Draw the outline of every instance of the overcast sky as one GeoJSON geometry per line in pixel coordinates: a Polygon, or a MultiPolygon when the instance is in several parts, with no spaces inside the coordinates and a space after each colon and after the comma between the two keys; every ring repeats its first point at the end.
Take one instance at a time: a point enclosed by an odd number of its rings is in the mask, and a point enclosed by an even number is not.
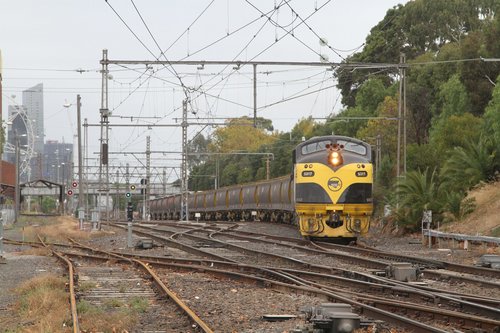
{"type": "MultiPolygon", "coordinates": [[[[39,83],[44,83],[45,139],[72,142],[76,129],[76,106],[65,108],[63,104],[75,104],[77,93],[82,96],[82,118],[87,118],[90,124],[98,124],[101,99],[101,76],[99,72],[103,49],[108,49],[108,58],[112,60],[153,60],[160,55],[160,47],[168,60],[228,60],[293,61],[316,62],[322,57],[337,63],[360,48],[371,28],[384,18],[386,11],[404,0],[314,0],[284,2],[280,0],[205,0],[201,1],[123,0],[14,0],[0,0],[0,48],[3,60],[3,112],[5,121],[8,105],[21,102],[22,91],[39,83]],[[320,36],[326,43],[318,42],[320,36]]],[[[195,90],[189,94],[191,117],[200,117],[198,122],[223,121],[215,118],[253,116],[252,67],[210,66],[200,69],[195,66],[159,66],[129,65],[110,66],[109,89],[109,108],[113,113],[111,120],[110,151],[145,151],[146,135],[151,136],[152,150],[179,150],[181,129],[169,127],[145,128],[113,127],[113,124],[153,123],[175,124],[174,118],[180,118],[184,85],[195,90]]],[[[277,130],[288,132],[299,119],[310,116],[321,118],[341,109],[339,92],[335,90],[331,71],[321,68],[275,66],[257,66],[259,116],[271,119],[277,130]]],[[[99,130],[91,127],[89,131],[89,151],[98,151],[99,130]]],[[[204,127],[189,126],[189,137],[193,136],[204,127]]],[[[120,162],[131,158],[122,156],[120,162]]],[[[203,133],[211,133],[208,126],[203,133]]]]}

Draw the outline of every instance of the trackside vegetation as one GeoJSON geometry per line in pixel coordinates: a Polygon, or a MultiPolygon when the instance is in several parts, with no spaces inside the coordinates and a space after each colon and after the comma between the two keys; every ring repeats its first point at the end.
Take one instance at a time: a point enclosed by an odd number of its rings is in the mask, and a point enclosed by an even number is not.
{"type": "MultiPolygon", "coordinates": [[[[288,174],[292,171],[291,152],[294,146],[304,138],[334,133],[358,138],[375,145],[378,136],[382,158],[376,168],[376,181],[374,197],[379,217],[385,205],[391,206],[391,216],[387,218],[407,230],[419,230],[423,210],[432,209],[434,220],[443,222],[461,219],[474,209],[474,202],[466,197],[470,190],[482,183],[496,180],[500,167],[500,61],[493,61],[500,56],[500,1],[474,0],[415,0],[388,10],[383,20],[373,27],[362,49],[345,59],[345,63],[399,63],[401,54],[405,54],[406,67],[407,174],[396,180],[397,122],[398,110],[400,75],[396,69],[334,70],[336,84],[341,93],[343,107],[340,112],[330,115],[325,122],[303,117],[289,132],[274,131],[270,120],[259,118],[257,127],[253,127],[253,120],[245,117],[229,121],[225,127],[216,128],[208,138],[198,134],[191,142],[189,149],[198,155],[191,155],[189,189],[195,191],[264,179],[269,171],[271,178],[288,174]],[[266,155],[229,154],[236,151],[251,153],[273,153],[268,172],[266,155]]],[[[290,114],[306,114],[291,102],[290,114]]]]}

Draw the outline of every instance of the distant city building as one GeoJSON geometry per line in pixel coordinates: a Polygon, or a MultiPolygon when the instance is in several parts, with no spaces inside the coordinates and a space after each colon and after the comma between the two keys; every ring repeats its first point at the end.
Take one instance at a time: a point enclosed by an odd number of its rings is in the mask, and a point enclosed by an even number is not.
{"type": "Polygon", "coordinates": [[[73,168],[73,143],[60,143],[56,140],[49,140],[45,143],[44,148],[43,162],[42,178],[51,181],[62,184],[67,184],[73,180],[72,170],[73,168]]]}
{"type": "Polygon", "coordinates": [[[31,125],[33,129],[34,141],[34,145],[33,149],[34,153],[34,156],[44,153],[44,114],[43,91],[43,85],[44,84],[40,83],[22,92],[22,105],[26,108],[27,118],[31,121],[31,125]]]}

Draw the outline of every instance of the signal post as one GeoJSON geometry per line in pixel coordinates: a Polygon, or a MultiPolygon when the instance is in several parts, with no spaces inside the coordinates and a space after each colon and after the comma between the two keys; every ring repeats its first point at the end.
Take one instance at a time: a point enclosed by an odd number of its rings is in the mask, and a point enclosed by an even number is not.
{"type": "Polygon", "coordinates": [[[127,247],[131,248],[132,246],[132,231],[133,211],[133,205],[131,201],[132,191],[136,189],[136,186],[132,184],[131,186],[130,184],[129,190],[126,194],[127,202],[126,210],[127,222],[127,247]]]}

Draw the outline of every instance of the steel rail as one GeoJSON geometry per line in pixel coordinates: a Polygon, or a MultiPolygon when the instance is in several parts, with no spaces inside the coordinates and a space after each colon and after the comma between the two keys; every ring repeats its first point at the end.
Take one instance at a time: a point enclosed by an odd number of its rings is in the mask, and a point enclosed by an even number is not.
{"type": "MultiPolygon", "coordinates": [[[[282,256],[244,248],[236,245],[227,243],[213,239],[211,240],[217,243],[221,243],[228,247],[235,248],[235,249],[243,252],[256,253],[264,255],[267,255],[281,259],[292,261],[295,263],[305,265],[308,269],[314,268],[318,268],[323,271],[326,269],[328,273],[332,273],[332,270],[336,270],[345,272],[345,270],[335,269],[331,267],[315,265],[306,263],[296,259],[282,256]]],[[[197,229],[193,229],[178,233],[174,233],[171,237],[174,235],[183,235],[199,239],[205,240],[206,239],[197,236],[189,235],[188,232],[198,231],[197,229]]],[[[379,277],[371,276],[365,275],[367,274],[357,273],[361,276],[366,278],[367,277],[373,279],[380,279],[379,277]]],[[[487,312],[492,310],[484,306],[479,306],[487,312]]],[[[149,229],[153,229],[153,227],[145,226],[141,226],[141,228],[149,229]]],[[[386,279],[385,282],[393,283],[398,284],[391,280],[386,279]]],[[[498,311],[495,312],[493,308],[494,316],[498,315],[498,311]]],[[[457,299],[452,300],[454,301],[461,302],[457,299]]],[[[143,233],[150,236],[153,234],[143,233]]],[[[474,306],[474,304],[469,304],[470,306],[474,306]]],[[[351,274],[354,272],[349,272],[347,273],[351,274]]],[[[446,297],[442,295],[442,299],[446,297]]],[[[155,231],[161,231],[160,229],[155,231]]]]}
{"type": "MultiPolygon", "coordinates": [[[[297,259],[269,253],[250,249],[213,239],[210,240],[214,242],[247,254],[256,254],[270,256],[274,258],[290,262],[320,273],[323,272],[329,274],[336,272],[350,278],[356,278],[362,280],[369,280],[376,281],[382,284],[387,284],[401,287],[407,290],[418,290],[418,288],[407,283],[402,282],[367,274],[326,266],[311,264],[297,259]]],[[[460,304],[463,308],[476,313],[483,313],[487,316],[497,318],[500,314],[500,310],[480,304],[476,304],[463,300],[445,295],[442,290],[439,290],[440,298],[445,300],[451,304],[455,303],[460,304]]],[[[174,233],[174,235],[182,235],[200,240],[205,240],[207,239],[192,235],[188,235],[188,231],[183,233],[174,233]]],[[[150,237],[161,237],[150,233],[139,232],[150,237]]],[[[139,228],[154,229],[153,227],[146,226],[142,226],[139,228]]],[[[134,230],[137,231],[137,226],[134,230]]],[[[435,293],[437,291],[430,291],[435,293]]],[[[190,231],[196,231],[195,229],[190,231]]]]}
{"type": "Polygon", "coordinates": [[[439,309],[419,304],[414,304],[393,299],[390,299],[373,296],[362,293],[344,291],[321,284],[309,281],[299,276],[289,274],[293,279],[301,281],[305,285],[312,286],[324,290],[329,290],[333,292],[339,292],[348,294],[356,301],[372,305],[377,304],[376,308],[380,308],[394,313],[398,312],[402,312],[406,315],[408,311],[417,317],[419,317],[424,313],[434,318],[439,317],[448,324],[453,322],[454,324],[475,329],[481,328],[492,332],[500,328],[500,321],[496,320],[499,316],[497,315],[491,319],[481,317],[457,312],[452,310],[443,309],[439,309]]]}
{"type": "MultiPolygon", "coordinates": [[[[355,300],[371,304],[375,302],[382,308],[393,311],[394,305],[399,305],[418,316],[424,313],[439,317],[448,322],[453,321],[457,324],[461,324],[470,327],[480,327],[484,329],[493,329],[500,326],[500,322],[493,319],[498,318],[498,312],[490,314],[489,319],[467,314],[458,313],[454,310],[438,309],[427,306],[419,305],[393,300],[389,300],[374,296],[370,296],[364,293],[354,292],[331,287],[323,284],[306,280],[303,276],[319,277],[329,281],[336,279],[343,283],[352,284],[356,287],[365,286],[367,290],[374,291],[378,290],[381,294],[387,294],[387,292],[391,292],[396,296],[400,297],[405,294],[415,293],[415,299],[423,300],[427,299],[436,305],[436,306],[449,298],[448,295],[443,294],[438,296],[431,294],[408,289],[404,289],[399,286],[390,286],[359,281],[354,281],[346,278],[303,271],[295,271],[287,269],[266,268],[257,266],[236,264],[219,262],[219,263],[210,262],[212,267],[199,267],[203,262],[208,266],[209,261],[199,261],[197,265],[183,263],[186,262],[192,262],[194,260],[144,256],[139,256],[135,254],[122,254],[127,258],[144,257],[143,261],[148,263],[162,266],[187,268],[201,272],[207,271],[214,272],[224,272],[225,276],[230,276],[235,279],[242,280],[241,271],[247,271],[255,273],[262,272],[275,278],[282,282],[285,280],[297,285],[309,285],[324,290],[329,290],[344,295],[349,295],[355,300]],[[226,270],[233,269],[238,271],[237,274],[226,270]],[[223,271],[216,267],[219,266],[227,267],[223,271]],[[184,262],[179,265],[177,261],[184,262]]],[[[449,304],[452,308],[461,305],[454,299],[449,304]]],[[[70,254],[77,256],[79,254],[70,254]]],[[[106,257],[100,259],[106,260],[106,257]]]]}
{"type": "Polygon", "coordinates": [[[43,246],[51,250],[51,252],[55,255],[68,266],[69,278],[70,305],[73,324],[73,333],[80,333],[79,323],[78,318],[76,303],[76,299],[74,287],[74,269],[71,261],[66,258],[53,249],[43,241],[37,233],[37,236],[43,246]]]}
{"type": "Polygon", "coordinates": [[[125,256],[102,250],[98,250],[84,245],[71,238],[67,238],[72,242],[78,245],[79,247],[84,248],[90,251],[103,253],[112,257],[127,261],[132,262],[136,264],[147,272],[153,278],[156,283],[168,296],[171,299],[189,316],[194,323],[206,333],[213,333],[212,329],[192,310],[165,285],[159,277],[148,265],[148,264],[136,259],[125,258],[125,256]]]}
{"type": "MultiPolygon", "coordinates": [[[[422,286],[415,287],[406,283],[373,276],[360,275],[356,277],[349,273],[349,278],[342,277],[329,274],[325,274],[306,271],[300,271],[289,269],[282,269],[293,274],[307,275],[327,279],[331,282],[337,280],[344,285],[352,285],[353,288],[363,288],[370,292],[378,291],[383,294],[389,293],[413,299],[424,300],[432,304],[447,302],[450,306],[455,308],[459,307],[463,310],[473,313],[479,313],[486,317],[495,318],[500,315],[500,301],[497,299],[463,294],[449,291],[445,292],[433,288],[422,286]]],[[[172,258],[167,258],[134,254],[126,254],[118,252],[110,252],[118,255],[122,255],[128,257],[138,258],[146,262],[154,264],[160,262],[168,262],[195,263],[199,265],[214,265],[217,267],[231,267],[237,265],[237,269],[248,269],[253,266],[250,265],[235,264],[224,261],[218,261],[198,259],[172,258]]],[[[79,246],[65,244],[52,243],[50,245],[75,248],[80,248],[79,246]]],[[[35,247],[40,243],[29,242],[24,242],[35,247]]],[[[195,230],[192,229],[173,234],[182,234],[195,230]]],[[[269,275],[277,275],[269,269],[266,273],[269,275]]],[[[23,243],[9,240],[9,242],[22,245],[23,243]]]]}
{"type": "MultiPolygon", "coordinates": [[[[321,251],[316,253],[327,255],[334,255],[350,262],[358,263],[370,268],[385,269],[389,263],[374,260],[337,252],[333,253],[327,247],[332,247],[346,251],[351,251],[373,256],[381,257],[387,260],[404,261],[422,265],[429,267],[440,268],[462,273],[474,274],[487,277],[500,278],[500,271],[481,267],[477,267],[450,263],[442,261],[411,257],[377,250],[369,250],[355,247],[336,244],[325,243],[321,243],[321,246],[314,242],[277,236],[267,235],[260,235],[262,237],[279,240],[279,242],[253,237],[237,235],[236,233],[240,233],[251,234],[247,232],[221,230],[215,233],[223,233],[239,239],[254,240],[306,251],[321,251]],[[315,250],[303,245],[310,244],[320,250],[315,250]],[[299,245],[284,244],[282,241],[298,243],[299,245]]],[[[500,283],[493,281],[482,280],[433,270],[425,269],[428,277],[437,280],[442,280],[444,279],[459,282],[465,282],[487,287],[500,288],[500,283]]],[[[259,234],[252,233],[254,236],[259,234]]]]}
{"type": "MultiPolygon", "coordinates": [[[[270,239],[296,243],[304,246],[311,245],[323,250],[337,250],[349,252],[354,252],[383,259],[397,261],[404,261],[420,265],[425,267],[437,269],[444,269],[461,273],[471,274],[500,279],[500,271],[489,268],[458,264],[445,261],[414,257],[380,250],[368,247],[353,246],[329,243],[317,241],[313,242],[308,240],[298,239],[287,237],[271,235],[231,229],[230,234],[238,233],[258,237],[262,237],[270,239]]],[[[223,231],[228,232],[228,230],[224,230],[223,231]]]]}
{"type": "MultiPolygon", "coordinates": [[[[404,308],[403,312],[407,311],[411,312],[417,317],[421,316],[424,312],[432,317],[436,316],[448,322],[453,321],[454,323],[472,327],[492,330],[500,327],[500,322],[497,321],[464,314],[459,314],[453,311],[438,309],[391,300],[382,299],[378,297],[352,292],[341,291],[330,287],[313,282],[307,281],[298,276],[294,276],[287,271],[285,274],[277,274],[281,279],[286,278],[294,284],[311,286],[315,289],[320,289],[324,291],[329,291],[333,293],[340,292],[333,297],[345,297],[346,294],[350,295],[351,304],[359,307],[359,303],[368,303],[369,306],[377,305],[377,309],[381,308],[386,311],[393,312],[399,307],[404,308]]],[[[154,262],[153,264],[171,267],[185,268],[202,272],[207,271],[221,275],[227,276],[229,275],[239,280],[244,279],[263,281],[264,285],[269,286],[278,283],[271,280],[246,275],[246,274],[222,271],[219,269],[181,264],[176,264],[164,262],[172,260],[165,258],[155,258],[162,262],[154,262]]],[[[98,259],[107,260],[111,257],[130,262],[130,261],[141,262],[138,260],[129,258],[128,254],[119,255],[111,252],[93,249],[75,241],[80,248],[94,252],[101,252],[110,257],[101,257],[98,259]]],[[[223,263],[227,265],[232,265],[240,269],[245,265],[237,265],[229,263],[223,263]]],[[[287,287],[295,290],[302,289],[295,286],[289,286],[287,287]]],[[[68,255],[81,256],[81,254],[68,253],[68,255]]],[[[268,272],[272,269],[270,269],[257,268],[268,272]]],[[[149,269],[148,265],[143,263],[145,269],[149,269]]],[[[280,286],[284,287],[286,284],[279,282],[280,286]]]]}
{"type": "MultiPolygon", "coordinates": [[[[431,332],[442,333],[447,332],[440,329],[400,315],[354,300],[339,294],[317,288],[297,285],[257,277],[237,272],[229,272],[209,267],[203,267],[180,264],[162,263],[156,263],[156,265],[161,266],[173,267],[187,269],[191,271],[195,270],[203,273],[208,272],[221,276],[231,276],[238,280],[248,280],[259,283],[260,285],[277,290],[294,291],[292,292],[306,294],[324,298],[331,301],[347,303],[360,310],[361,313],[369,317],[373,317],[387,322],[391,322],[396,325],[404,327],[418,333],[431,332]]],[[[121,256],[112,256],[122,260],[128,261],[131,259],[121,256]]],[[[107,253],[105,251],[94,251],[99,252],[107,253]]],[[[77,253],[72,255],[78,256],[77,253]]]]}

